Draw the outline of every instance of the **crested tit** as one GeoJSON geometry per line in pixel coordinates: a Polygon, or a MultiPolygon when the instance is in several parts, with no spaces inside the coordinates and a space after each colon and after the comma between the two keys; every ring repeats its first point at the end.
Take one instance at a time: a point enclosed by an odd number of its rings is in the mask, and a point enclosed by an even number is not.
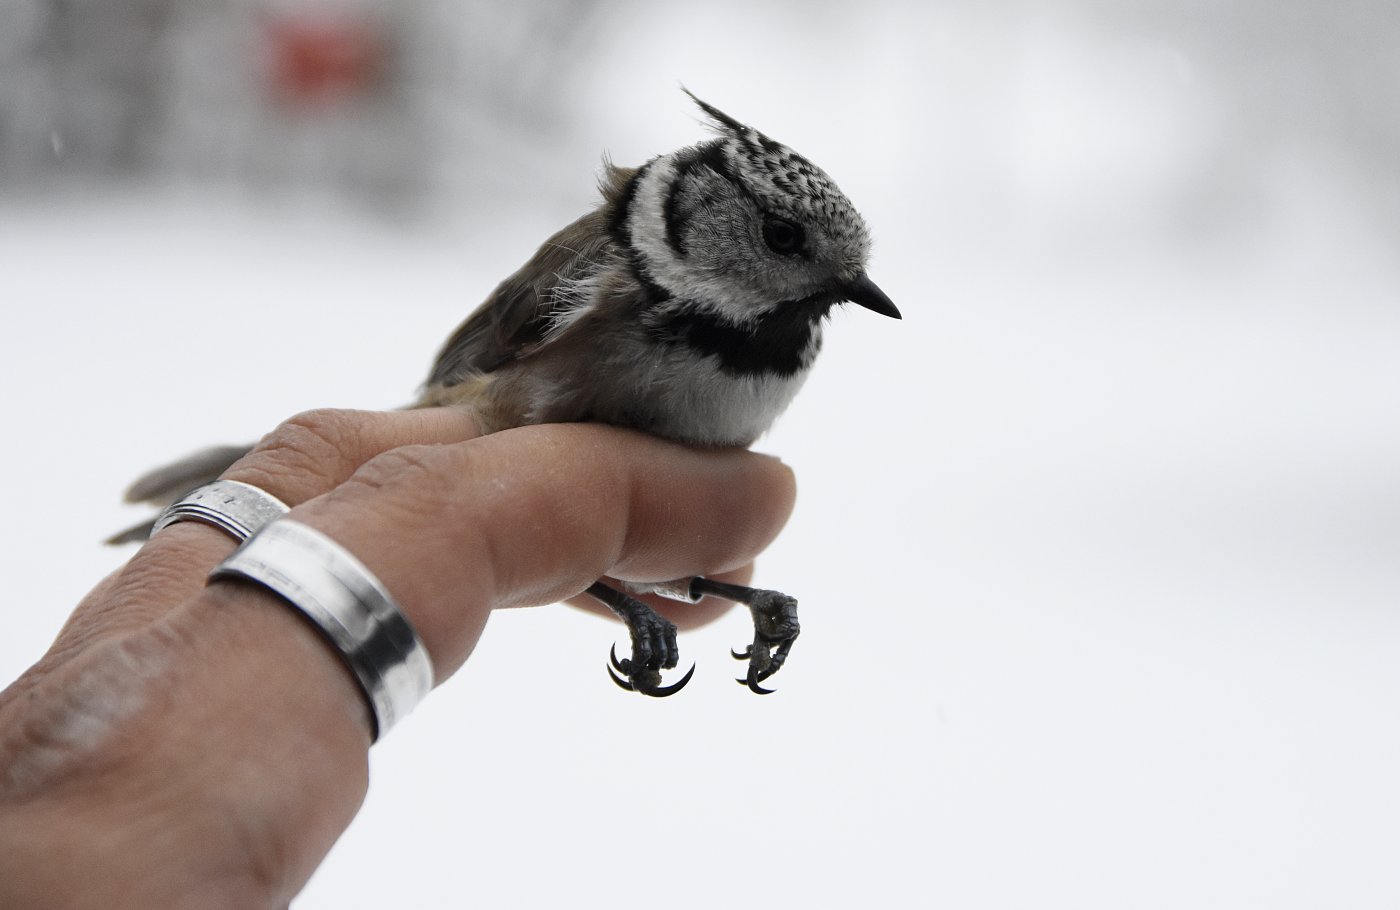
{"type": "MultiPolygon", "coordinates": [[[[597,421],[627,426],[697,446],[747,446],[765,431],[800,389],[820,348],[822,321],[834,305],[847,302],[899,319],[895,304],[865,275],[871,240],[863,219],[831,179],[803,156],[686,92],[709,118],[718,137],[655,158],[636,169],[605,165],[601,205],[552,236],[527,263],[503,282],[455,331],[439,353],[417,405],[469,408],[484,433],[540,422],[597,421]]],[[[754,618],[754,640],[734,657],[749,662],[743,683],[760,695],[772,691],[759,685],[782,666],[799,632],[795,600],[787,595],[697,577],[619,590],[599,581],[586,590],[627,623],[633,645],[630,658],[611,657],[613,680],[626,689],[657,697],[672,694],[688,682],[695,667],[674,685],[661,686],[660,671],[677,665],[676,627],[632,595],[656,593],[693,603],[708,594],[747,604],[754,618]]],[[[129,500],[161,502],[214,477],[246,451],[246,446],[209,450],[144,476],[128,492],[129,500]]],[[[127,532],[112,543],[145,535],[127,532]]]]}

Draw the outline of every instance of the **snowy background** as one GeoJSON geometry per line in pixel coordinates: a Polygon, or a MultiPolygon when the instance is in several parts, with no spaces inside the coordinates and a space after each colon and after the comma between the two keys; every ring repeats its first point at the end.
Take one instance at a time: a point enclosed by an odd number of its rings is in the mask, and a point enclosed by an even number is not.
{"type": "Polygon", "coordinates": [[[632,164],[705,136],[678,83],[808,155],[836,178],[865,214],[877,238],[871,274],[906,314],[899,324],[863,311],[837,313],[812,382],[760,448],[783,455],[802,488],[792,524],[760,562],[758,581],[800,596],[805,633],[768,699],[734,686],[727,650],[749,636],[742,612],[682,638],[698,674],[683,696],[661,702],[622,696],[602,672],[616,627],[559,606],[496,615],[471,662],[374,751],[367,805],[297,903],[298,907],[918,906],[960,908],[1388,908],[1400,904],[1400,63],[1400,12],[1389,2],[1127,2],[578,4],[12,1],[0,8],[0,385],[7,414],[0,680],[10,680],[41,654],[77,598],[126,556],[96,542],[140,515],[118,503],[123,485],[150,465],[209,443],[248,441],[295,411],[317,406],[390,407],[408,401],[445,333],[548,234],[589,207],[601,151],[632,164]]]}

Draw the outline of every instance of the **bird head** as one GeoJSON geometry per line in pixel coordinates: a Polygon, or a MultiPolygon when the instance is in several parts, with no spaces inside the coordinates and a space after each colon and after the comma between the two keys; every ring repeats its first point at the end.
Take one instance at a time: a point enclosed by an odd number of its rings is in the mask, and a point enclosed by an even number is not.
{"type": "Polygon", "coordinates": [[[645,276],[672,297],[741,327],[785,307],[805,306],[823,315],[835,303],[852,302],[887,316],[901,317],[893,302],[865,275],[871,247],[868,227],[854,206],[825,172],[798,153],[686,91],[709,119],[718,137],[650,161],[641,172],[626,209],[625,229],[645,276]]]}

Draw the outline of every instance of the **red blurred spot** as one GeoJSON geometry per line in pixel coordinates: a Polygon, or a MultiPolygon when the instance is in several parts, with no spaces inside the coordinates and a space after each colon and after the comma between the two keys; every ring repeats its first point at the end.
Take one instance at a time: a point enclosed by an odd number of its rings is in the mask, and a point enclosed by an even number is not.
{"type": "Polygon", "coordinates": [[[368,94],[384,81],[389,60],[389,44],[381,27],[369,20],[321,15],[277,18],[268,22],[265,32],[270,52],[272,87],[278,95],[294,104],[322,105],[368,94]]]}

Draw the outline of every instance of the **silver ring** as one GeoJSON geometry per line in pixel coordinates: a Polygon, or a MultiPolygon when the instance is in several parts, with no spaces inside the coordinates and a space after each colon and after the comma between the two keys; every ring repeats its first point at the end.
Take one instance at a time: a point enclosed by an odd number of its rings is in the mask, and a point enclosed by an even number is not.
{"type": "Polygon", "coordinates": [[[288,512],[290,508],[278,498],[252,485],[230,480],[216,480],[188,492],[169,506],[158,516],[151,530],[151,537],[167,526],[181,521],[194,520],[218,527],[242,543],[265,525],[288,512]]]}
{"type": "Polygon", "coordinates": [[[293,519],[283,518],[268,523],[211,572],[210,581],[234,577],[251,580],[267,587],[308,617],[336,648],[356,678],[371,705],[376,741],[425,697],[433,686],[433,668],[426,649],[408,620],[381,582],[350,552],[322,533],[293,519]]]}
{"type": "Polygon", "coordinates": [[[696,577],[692,576],[666,582],[638,584],[632,583],[624,583],[624,587],[632,594],[655,594],[669,599],[692,604],[698,603],[704,596],[693,593],[692,585],[696,577]]]}

